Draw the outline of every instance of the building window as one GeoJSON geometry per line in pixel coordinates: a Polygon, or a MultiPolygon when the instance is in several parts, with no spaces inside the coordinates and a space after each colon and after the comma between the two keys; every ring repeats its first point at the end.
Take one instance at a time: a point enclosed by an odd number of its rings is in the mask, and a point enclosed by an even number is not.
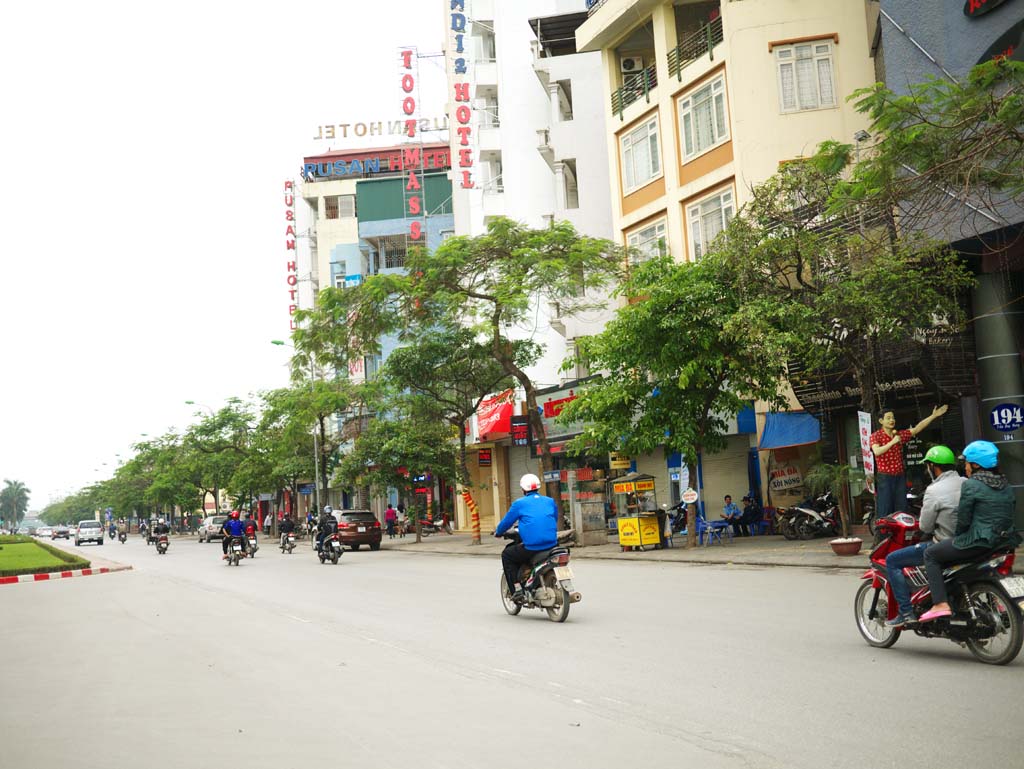
{"type": "Polygon", "coordinates": [[[338,197],[338,201],[339,217],[343,219],[356,217],[356,197],[353,193],[348,195],[342,195],[338,197]]]}
{"type": "Polygon", "coordinates": [[[442,243],[451,238],[455,236],[455,230],[441,230],[439,234],[440,238],[440,242],[442,243]]]}
{"type": "Polygon", "coordinates": [[[637,128],[622,136],[620,140],[625,191],[628,193],[646,184],[661,175],[660,154],[658,140],[658,122],[656,117],[637,128]]]}
{"type": "Polygon", "coordinates": [[[325,205],[325,218],[330,220],[337,219],[339,214],[338,207],[338,200],[336,196],[331,196],[329,197],[325,197],[324,201],[325,205]]]}
{"type": "Polygon", "coordinates": [[[573,120],[573,105],[571,80],[559,80],[557,83],[557,93],[559,117],[561,121],[566,122],[573,120]]]}
{"type": "Polygon", "coordinates": [[[630,262],[635,265],[649,258],[667,254],[666,239],[667,222],[665,218],[646,226],[627,235],[627,246],[630,262]]]}
{"type": "Polygon", "coordinates": [[[719,76],[706,85],[679,100],[678,107],[683,134],[684,160],[688,160],[727,140],[729,136],[728,120],[725,95],[725,76],[719,76]]]}
{"type": "Polygon", "coordinates": [[[778,71],[781,111],[786,112],[836,107],[833,66],[832,43],[827,41],[777,47],[775,51],[778,71]]]}
{"type": "Polygon", "coordinates": [[[695,260],[700,259],[706,252],[716,236],[724,230],[733,216],[734,210],[733,191],[729,189],[711,196],[686,208],[689,227],[691,254],[695,260]]]}
{"type": "Polygon", "coordinates": [[[383,263],[384,269],[393,269],[404,268],[406,255],[406,250],[404,246],[388,241],[383,247],[383,263]]]}
{"type": "Polygon", "coordinates": [[[577,167],[575,159],[563,159],[563,177],[565,201],[565,205],[566,209],[579,209],[579,192],[577,174],[577,167]]]}

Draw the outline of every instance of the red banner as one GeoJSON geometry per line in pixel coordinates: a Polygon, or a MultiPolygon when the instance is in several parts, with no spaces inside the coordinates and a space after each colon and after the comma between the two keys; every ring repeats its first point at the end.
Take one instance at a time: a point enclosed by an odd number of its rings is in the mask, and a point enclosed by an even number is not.
{"type": "Polygon", "coordinates": [[[513,390],[508,390],[492,398],[483,400],[477,412],[477,428],[478,440],[486,440],[495,434],[508,434],[511,429],[511,419],[513,408],[513,390]]]}

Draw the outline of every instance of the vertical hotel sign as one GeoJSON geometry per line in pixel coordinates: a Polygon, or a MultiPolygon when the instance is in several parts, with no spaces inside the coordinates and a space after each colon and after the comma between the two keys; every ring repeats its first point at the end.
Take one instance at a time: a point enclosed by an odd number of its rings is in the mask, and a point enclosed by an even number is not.
{"type": "Polygon", "coordinates": [[[470,104],[470,81],[468,73],[465,44],[467,17],[465,11],[465,0],[446,0],[446,4],[450,6],[450,20],[449,29],[450,41],[447,47],[449,63],[449,82],[453,89],[452,98],[454,106],[454,123],[455,129],[451,136],[453,168],[457,157],[458,167],[461,172],[460,187],[464,189],[472,189],[475,185],[472,178],[475,162],[471,140],[474,131],[471,125],[472,111],[470,104]]]}
{"type": "MultiPolygon", "coordinates": [[[[402,167],[405,179],[404,190],[404,209],[409,228],[407,234],[407,246],[423,245],[424,188],[422,146],[404,146],[402,153],[402,167]]],[[[402,48],[400,52],[400,83],[402,94],[402,108],[407,142],[422,141],[417,132],[419,128],[418,79],[419,75],[417,50],[413,48],[402,48]]]]}
{"type": "Polygon", "coordinates": [[[286,231],[286,279],[288,287],[289,301],[289,315],[290,329],[295,331],[296,327],[294,317],[298,304],[297,295],[298,274],[296,252],[295,207],[295,195],[294,182],[287,179],[284,183],[284,196],[286,231]]]}

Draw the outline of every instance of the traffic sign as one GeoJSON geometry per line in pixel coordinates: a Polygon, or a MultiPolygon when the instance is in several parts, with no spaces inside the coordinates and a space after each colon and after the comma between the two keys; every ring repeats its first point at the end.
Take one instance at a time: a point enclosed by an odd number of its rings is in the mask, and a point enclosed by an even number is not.
{"type": "Polygon", "coordinates": [[[1002,403],[992,408],[990,415],[990,422],[993,428],[999,431],[1009,433],[1017,430],[1024,426],[1024,410],[1020,405],[1009,403],[1002,403]]]}
{"type": "Polygon", "coordinates": [[[691,488],[687,488],[683,493],[681,498],[684,503],[689,504],[693,504],[698,500],[699,496],[696,490],[691,488]]]}

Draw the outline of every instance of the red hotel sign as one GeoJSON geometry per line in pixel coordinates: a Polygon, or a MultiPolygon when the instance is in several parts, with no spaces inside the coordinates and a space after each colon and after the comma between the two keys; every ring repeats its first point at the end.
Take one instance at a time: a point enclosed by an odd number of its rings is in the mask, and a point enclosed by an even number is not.
{"type": "Polygon", "coordinates": [[[297,309],[297,288],[298,278],[296,252],[295,205],[294,181],[288,180],[284,182],[284,197],[286,229],[286,253],[290,251],[290,256],[286,263],[287,269],[287,282],[290,302],[289,303],[290,328],[295,331],[296,327],[294,316],[297,309]]]}
{"type": "Polygon", "coordinates": [[[464,41],[467,19],[464,0],[450,0],[450,29],[454,34],[455,46],[453,52],[452,66],[455,109],[455,131],[459,138],[458,145],[458,167],[463,170],[460,185],[463,189],[473,189],[475,185],[472,179],[472,170],[474,166],[473,150],[470,144],[472,110],[470,106],[470,85],[467,75],[464,41]]]}

